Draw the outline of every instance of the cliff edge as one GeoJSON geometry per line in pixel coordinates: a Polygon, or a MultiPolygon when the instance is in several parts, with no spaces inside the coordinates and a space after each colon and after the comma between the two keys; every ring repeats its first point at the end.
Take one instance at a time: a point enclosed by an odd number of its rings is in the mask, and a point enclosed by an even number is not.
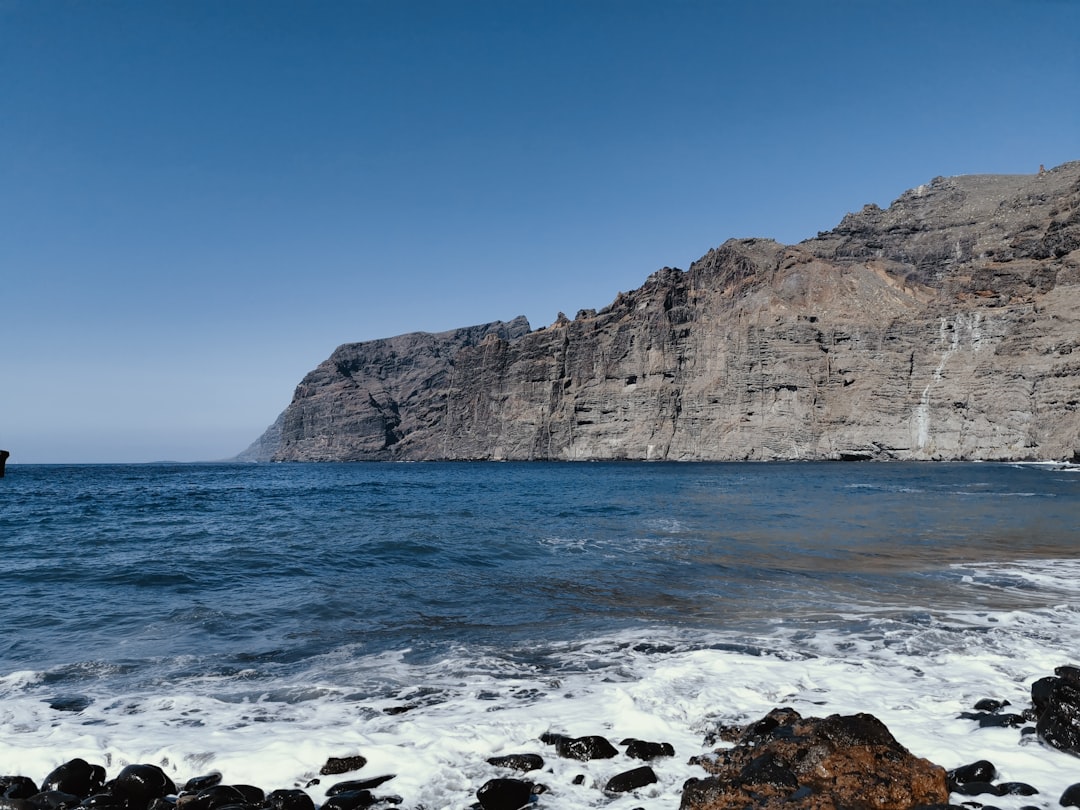
{"type": "Polygon", "coordinates": [[[792,247],[765,239],[729,240],[683,270],[664,268],[599,312],[588,309],[532,332],[524,318],[436,334],[421,333],[343,346],[302,381],[285,413],[239,458],[247,460],[608,459],[725,460],[758,459],[923,459],[1072,460],[1080,453],[1080,161],[1030,175],[983,175],[940,178],[906,192],[885,210],[871,204],[845,217],[837,227],[792,247]]]}

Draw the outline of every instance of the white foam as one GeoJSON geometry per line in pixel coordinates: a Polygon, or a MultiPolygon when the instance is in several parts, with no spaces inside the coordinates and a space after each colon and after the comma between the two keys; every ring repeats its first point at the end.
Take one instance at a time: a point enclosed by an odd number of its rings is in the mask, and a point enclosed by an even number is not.
{"type": "Polygon", "coordinates": [[[257,784],[268,790],[306,785],[327,757],[361,754],[370,760],[361,772],[323,779],[308,791],[320,802],[328,786],[344,778],[397,774],[376,793],[402,795],[405,807],[468,808],[486,779],[514,774],[486,764],[487,757],[510,753],[539,752],[548,765],[528,777],[550,788],[542,803],[563,808],[675,807],[683,781],[705,773],[686,760],[707,751],[702,737],[714,724],[753,721],[774,707],[786,704],[806,715],[869,712],[880,718],[906,748],[947,768],[986,758],[998,765],[1001,781],[1028,781],[1041,791],[1034,797],[995,797],[994,805],[1010,810],[1026,805],[1054,806],[1065,787],[1077,780],[1076,759],[1021,736],[1017,729],[982,728],[957,716],[983,697],[1009,700],[1017,712],[1029,704],[1029,685],[1075,655],[1077,563],[1043,560],[1006,566],[965,566],[957,573],[989,588],[1003,576],[1062,591],[1060,606],[1029,611],[960,611],[936,617],[914,610],[907,617],[853,616],[809,629],[776,620],[769,635],[752,637],[664,628],[624,633],[555,648],[533,658],[462,647],[433,662],[411,663],[407,651],[368,657],[347,646],[316,660],[302,673],[274,677],[200,676],[125,695],[94,694],[95,680],[80,690],[94,701],[79,713],[50,708],[41,673],[16,672],[0,678],[0,760],[7,771],[39,779],[60,762],[77,755],[106,765],[111,775],[128,762],[160,763],[180,781],[216,768],[227,782],[257,784]],[[611,776],[643,764],[625,757],[586,763],[558,759],[538,738],[547,730],[572,735],[603,734],[616,743],[626,736],[672,743],[677,756],[652,763],[660,782],[634,794],[611,799],[598,790],[611,776]],[[577,774],[585,774],[585,785],[571,784],[577,774]],[[386,709],[414,706],[400,715],[386,709]]]}

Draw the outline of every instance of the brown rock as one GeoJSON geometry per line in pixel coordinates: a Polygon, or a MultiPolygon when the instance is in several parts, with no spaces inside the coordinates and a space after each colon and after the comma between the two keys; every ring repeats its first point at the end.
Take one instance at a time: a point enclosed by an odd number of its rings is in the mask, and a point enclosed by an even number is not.
{"type": "Polygon", "coordinates": [[[561,315],[550,327],[530,332],[524,319],[432,335],[416,334],[343,346],[303,380],[281,418],[240,458],[253,460],[594,459],[736,460],[747,459],[1080,459],[1080,161],[1034,175],[977,175],[937,179],[903,194],[885,210],[873,204],[845,217],[836,228],[792,247],[766,239],[728,240],[683,271],[665,267],[600,311],[581,310],[573,321],[561,315]]]}
{"type": "Polygon", "coordinates": [[[783,808],[790,810],[851,810],[905,810],[920,805],[947,804],[948,798],[945,769],[916,757],[899,744],[880,720],[868,714],[805,719],[791,709],[777,709],[745,730],[733,748],[720,750],[698,761],[712,776],[686,784],[681,805],[682,810],[733,810],[783,808]]]}

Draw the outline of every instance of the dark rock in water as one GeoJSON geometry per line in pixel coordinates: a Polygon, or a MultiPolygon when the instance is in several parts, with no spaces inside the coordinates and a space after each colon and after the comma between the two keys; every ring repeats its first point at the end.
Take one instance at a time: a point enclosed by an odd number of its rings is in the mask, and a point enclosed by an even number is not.
{"type": "Polygon", "coordinates": [[[97,791],[104,785],[106,774],[103,766],[90,764],[80,758],[75,758],[57,767],[42,781],[41,792],[58,791],[75,795],[83,799],[97,791]]]}
{"type": "Polygon", "coordinates": [[[109,792],[94,794],[88,797],[81,802],[82,808],[91,808],[94,810],[126,810],[127,804],[125,800],[109,792]]]}
{"type": "Polygon", "coordinates": [[[874,808],[878,810],[908,810],[914,806],[948,804],[946,770],[905,750],[878,719],[868,714],[805,719],[791,709],[776,709],[760,721],[747,726],[733,748],[717,750],[712,757],[697,760],[712,776],[684,784],[681,810],[781,810],[834,810],[838,808],[874,808]]]}
{"type": "Polygon", "coordinates": [[[947,772],[947,779],[951,790],[954,786],[974,782],[992,782],[997,776],[996,768],[990,761],[980,760],[973,763],[953,769],[947,772]]]}
{"type": "Polygon", "coordinates": [[[242,795],[246,804],[260,805],[264,803],[265,797],[264,791],[260,787],[243,784],[234,784],[231,787],[242,795]]]}
{"type": "Polygon", "coordinates": [[[7,459],[10,457],[10,452],[6,450],[0,450],[0,478],[3,478],[5,475],[5,471],[7,459]]]}
{"type": "Polygon", "coordinates": [[[158,766],[151,764],[127,765],[112,782],[112,794],[124,799],[132,810],[143,810],[153,799],[176,793],[177,789],[171,778],[158,766]]]}
{"type": "Polygon", "coordinates": [[[990,795],[997,796],[1001,796],[1005,795],[1005,791],[999,786],[985,781],[976,781],[974,780],[955,786],[951,792],[966,796],[990,795]]]}
{"type": "Polygon", "coordinates": [[[986,698],[978,701],[973,708],[978,711],[997,712],[1003,707],[1011,705],[1008,700],[1001,700],[986,698]]]}
{"type": "Polygon", "coordinates": [[[82,800],[73,794],[55,790],[40,792],[34,796],[27,800],[34,806],[43,810],[66,810],[80,805],[82,800]]]}
{"type": "Polygon", "coordinates": [[[13,775],[15,776],[0,776],[0,797],[15,799],[25,799],[38,793],[39,789],[32,779],[24,776],[13,775]]]}
{"type": "Polygon", "coordinates": [[[1067,665],[1057,667],[1054,671],[1056,676],[1067,682],[1080,687],[1080,667],[1067,665]]]}
{"type": "Polygon", "coordinates": [[[205,789],[221,783],[222,779],[222,774],[216,771],[208,774],[190,778],[183,786],[182,791],[186,793],[197,793],[205,789]]]}
{"type": "Polygon", "coordinates": [[[584,784],[586,778],[584,774],[576,774],[572,781],[572,784],[578,786],[584,784]]]}
{"type": "Polygon", "coordinates": [[[196,794],[187,794],[179,797],[177,806],[179,810],[219,810],[231,805],[245,804],[248,800],[243,792],[235,786],[220,784],[208,787],[196,794]]]}
{"type": "Polygon", "coordinates": [[[499,767],[503,767],[519,771],[526,772],[543,768],[545,762],[541,756],[534,754],[512,754],[508,755],[487,758],[487,762],[492,765],[499,767]]]}
{"type": "Polygon", "coordinates": [[[147,806],[146,810],[174,810],[176,803],[168,797],[160,797],[152,800],[147,806]]]}
{"type": "Polygon", "coordinates": [[[1054,686],[1058,683],[1060,679],[1052,676],[1037,679],[1031,686],[1031,697],[1036,717],[1043,712],[1049,703],[1054,686]]]}
{"type": "Polygon", "coordinates": [[[305,791],[297,789],[278,789],[267,795],[264,804],[268,810],[314,810],[314,804],[311,798],[305,791]]]}
{"type": "Polygon", "coordinates": [[[1012,713],[1000,714],[989,712],[963,712],[958,716],[962,719],[977,720],[980,727],[1019,727],[1025,722],[1025,718],[1021,715],[1012,713]]]}
{"type": "Polygon", "coordinates": [[[1048,700],[1044,708],[1040,711],[1036,727],[1039,737],[1050,746],[1080,756],[1080,686],[1059,677],[1049,690],[1048,700]]]}
{"type": "Polygon", "coordinates": [[[554,745],[557,753],[560,757],[585,761],[596,759],[607,759],[615,757],[618,753],[617,749],[604,737],[597,735],[590,735],[577,738],[570,738],[563,735],[546,733],[540,738],[543,742],[554,745]]]}
{"type": "Polygon", "coordinates": [[[1066,788],[1059,800],[1060,805],[1066,807],[1080,807],[1080,783],[1076,783],[1066,788]]]}
{"type": "Polygon", "coordinates": [[[477,792],[477,798],[483,810],[518,810],[528,804],[531,800],[536,786],[532,782],[516,779],[498,778],[487,781],[477,792]]]}
{"type": "Polygon", "coordinates": [[[629,792],[659,781],[656,775],[650,766],[643,766],[638,768],[618,774],[610,779],[605,786],[604,791],[615,793],[629,792]]]}
{"type": "Polygon", "coordinates": [[[625,752],[628,757],[649,761],[657,758],[674,756],[675,752],[673,747],[670,743],[662,742],[652,742],[635,739],[630,739],[622,741],[627,747],[625,752]]]}
{"type": "Polygon", "coordinates": [[[81,712],[93,703],[92,699],[84,695],[58,695],[48,700],[48,704],[53,710],[76,713],[81,712]]]}
{"type": "Polygon", "coordinates": [[[36,810],[35,806],[28,799],[7,797],[0,795],[0,810],[36,810]]]}
{"type": "Polygon", "coordinates": [[[376,803],[376,799],[370,791],[362,789],[345,791],[336,794],[327,798],[322,805],[322,810],[355,810],[368,807],[376,803]]]}
{"type": "Polygon", "coordinates": [[[326,794],[328,797],[335,796],[342,793],[361,790],[370,790],[394,778],[394,775],[384,775],[362,780],[350,780],[337,783],[327,789],[326,794]]]}
{"type": "Polygon", "coordinates": [[[336,775],[360,769],[366,765],[367,761],[365,757],[358,755],[339,758],[335,757],[330,757],[320,770],[320,775],[336,775]]]}
{"type": "Polygon", "coordinates": [[[1039,791],[1029,784],[1021,782],[1005,782],[999,783],[998,787],[1001,792],[999,795],[1014,795],[1025,796],[1038,795],[1039,791]]]}

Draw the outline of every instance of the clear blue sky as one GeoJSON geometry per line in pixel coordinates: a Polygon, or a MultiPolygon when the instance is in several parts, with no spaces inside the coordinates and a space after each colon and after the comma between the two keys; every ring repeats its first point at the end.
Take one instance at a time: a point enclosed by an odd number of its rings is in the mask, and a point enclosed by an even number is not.
{"type": "Polygon", "coordinates": [[[418,330],[435,331],[526,314],[534,328],[586,307],[601,307],[663,265],[683,267],[729,237],[767,236],[791,243],[813,236],[870,201],[885,207],[905,190],[939,175],[1030,172],[1080,158],[1080,0],[746,0],[738,2],[472,0],[349,2],[0,0],[0,443],[17,463],[222,459],[245,449],[289,402],[296,383],[340,344],[418,330]]]}

